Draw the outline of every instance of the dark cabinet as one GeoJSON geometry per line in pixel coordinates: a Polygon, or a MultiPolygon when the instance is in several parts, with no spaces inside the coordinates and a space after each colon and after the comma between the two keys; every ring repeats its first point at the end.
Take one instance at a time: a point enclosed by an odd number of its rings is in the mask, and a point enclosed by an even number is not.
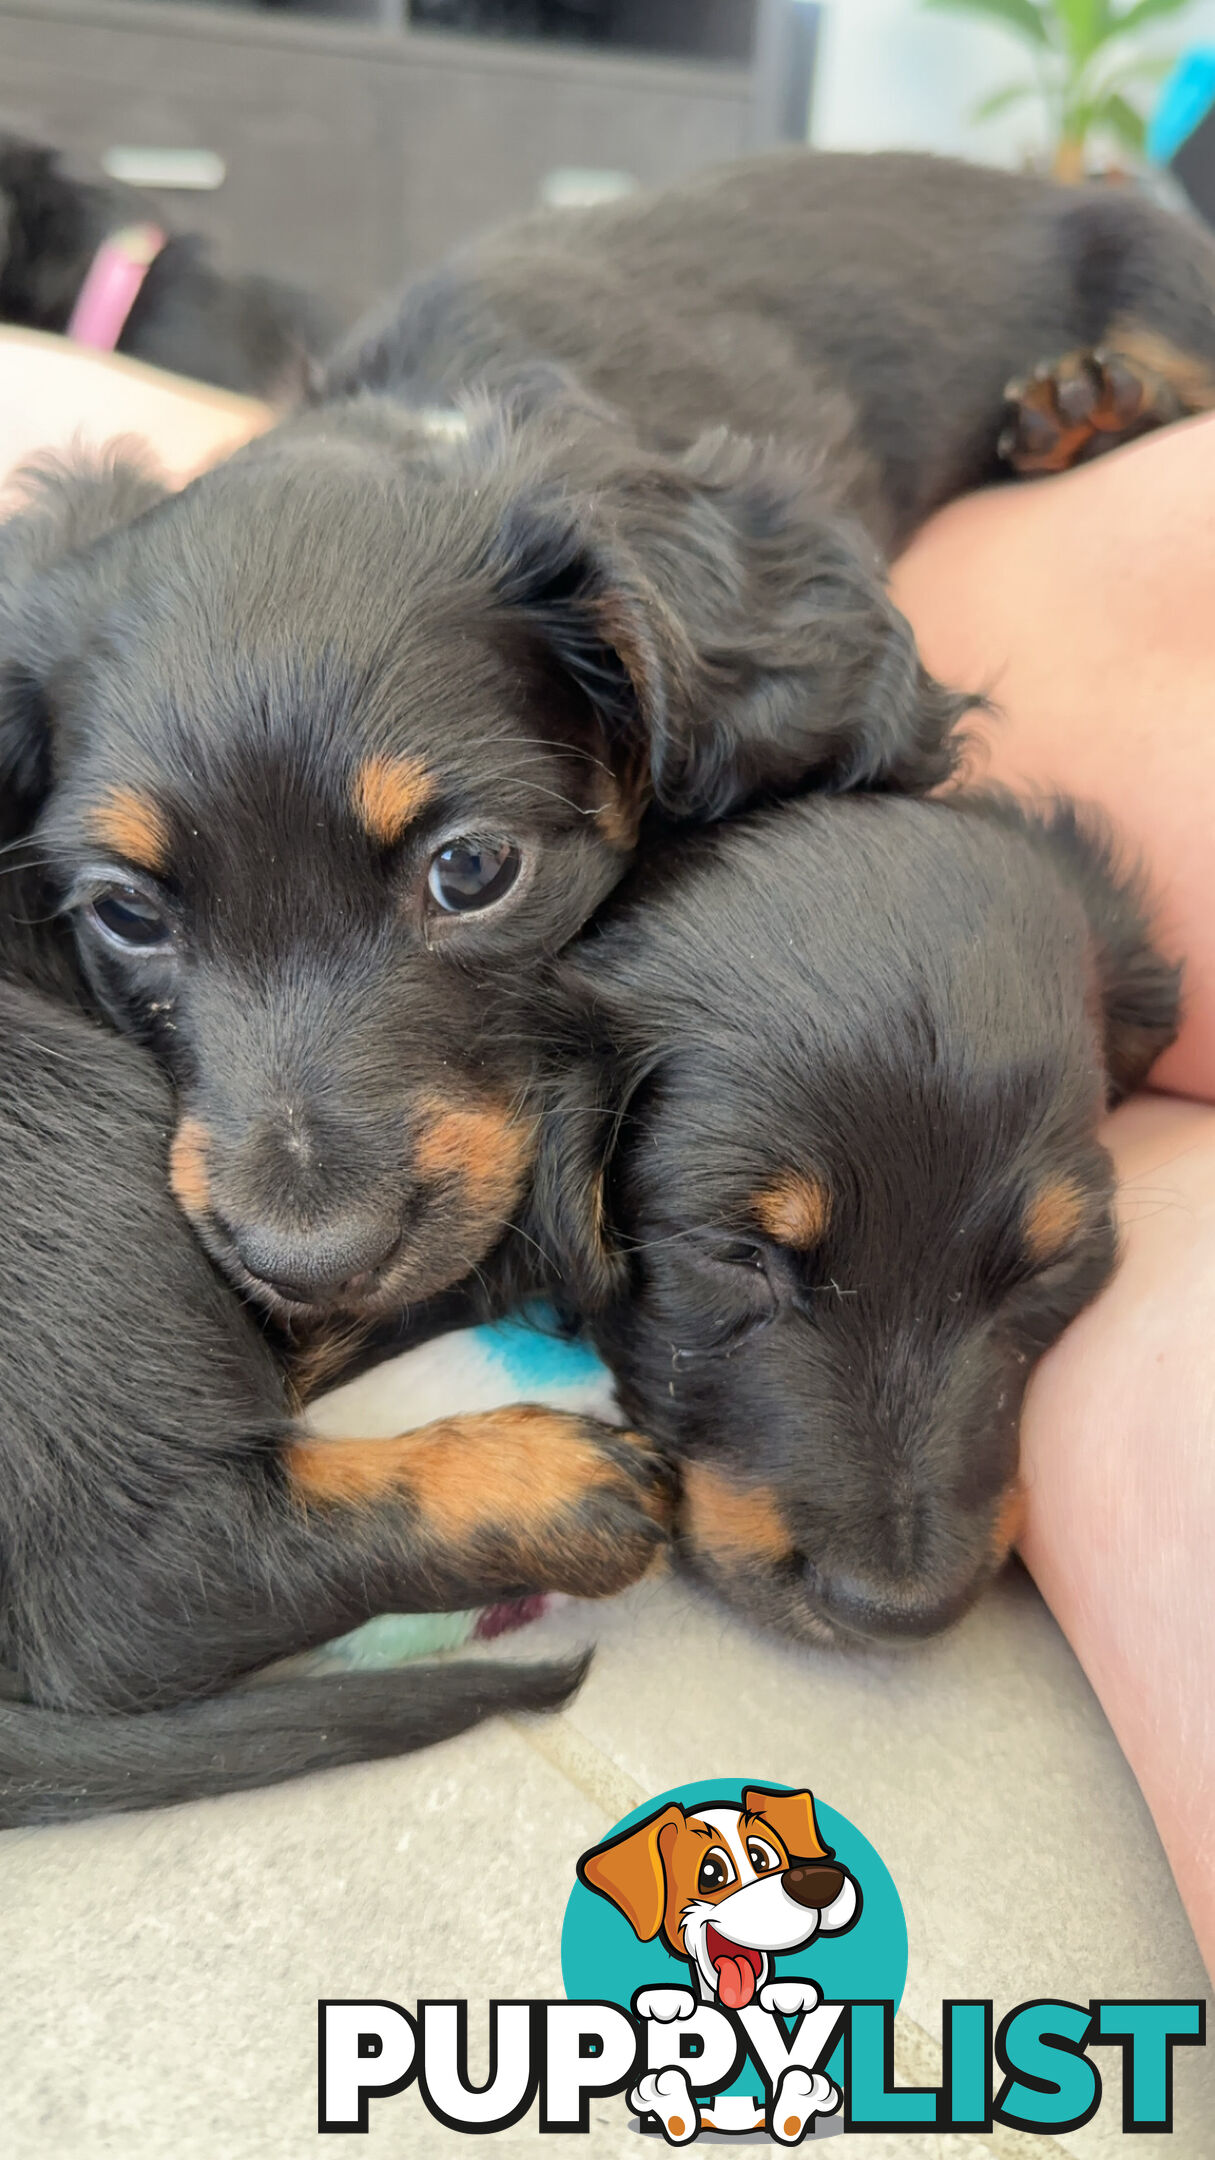
{"type": "MultiPolygon", "coordinates": [[[[205,186],[162,187],[167,213],[177,227],[207,234],[227,267],[267,269],[312,287],[347,317],[478,229],[536,203],[553,171],[572,167],[659,185],[790,133],[787,81],[773,80],[771,27],[760,0],[752,58],[699,60],[411,31],[402,11],[397,21],[122,0],[0,0],[0,123],[58,145],[88,170],[140,152],[153,180],[162,153],[212,151],[205,186]]],[[[808,11],[795,0],[779,0],[778,15],[804,24],[808,11]]]]}

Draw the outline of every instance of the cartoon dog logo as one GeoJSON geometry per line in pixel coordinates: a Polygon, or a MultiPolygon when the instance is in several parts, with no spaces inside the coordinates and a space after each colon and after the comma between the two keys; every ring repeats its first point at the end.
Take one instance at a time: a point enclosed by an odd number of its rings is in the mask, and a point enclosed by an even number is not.
{"type": "MultiPolygon", "coordinates": [[[[674,1957],[688,1961],[693,1988],[650,1988],[637,2001],[643,2015],[666,2019],[691,2017],[698,2000],[743,2013],[754,2004],[771,2015],[796,2016],[817,2006],[821,1993],[813,1980],[772,1974],[774,1957],[805,1948],[819,1932],[837,1934],[853,1927],[861,1912],[861,1888],[818,1834],[812,1794],[747,1788],[741,1800],[699,1805],[691,1813],[675,1802],[581,1856],[577,1872],[584,1885],[618,1907],[641,1942],[659,1938],[674,1957]]],[[[791,2068],[784,2076],[773,2109],[773,2127],[783,2142],[793,2142],[814,2115],[834,2111],[840,2096],[827,2077],[791,2068]]],[[[672,2069],[643,2079],[629,2099],[641,2113],[658,2114],[672,2143],[697,2134],[691,2083],[685,2071],[672,2069]]],[[[737,2100],[728,2094],[698,2113],[701,2127],[736,2130],[764,2127],[764,2111],[748,2105],[744,2123],[737,2100]]]]}

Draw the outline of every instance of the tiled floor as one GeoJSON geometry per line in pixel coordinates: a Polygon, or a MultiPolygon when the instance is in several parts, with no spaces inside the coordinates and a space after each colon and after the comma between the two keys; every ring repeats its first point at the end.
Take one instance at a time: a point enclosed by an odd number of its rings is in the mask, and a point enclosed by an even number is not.
{"type": "MultiPolygon", "coordinates": [[[[851,1817],[881,1851],[903,1894],[912,1947],[897,2066],[908,2083],[934,2066],[943,1995],[992,1994],[999,2012],[1028,1997],[1203,1993],[1203,1973],[1149,1819],[1081,1674],[1027,1581],[1011,1578],[954,1635],[923,1651],[852,1662],[756,1639],[680,1586],[656,1580],[606,1608],[568,1608],[505,1647],[514,1656],[599,1632],[600,1654],[582,1694],[562,1717],[487,1728],[421,1757],[175,1811],[0,1839],[0,2152],[17,2160],[296,2160],[315,2147],[316,1996],[558,1995],[560,1925],[576,1856],[629,1808],[682,1780],[733,1775],[806,1783],[851,1817]]],[[[1122,2141],[1115,2055],[1110,2057],[1111,2102],[1084,2131],[1063,2140],[854,2138],[831,2148],[857,2160],[1049,2154],[1211,2160],[1215,2152],[1215,2062],[1180,2050],[1176,2070],[1178,2135],[1122,2141]]],[[[386,2160],[426,2160],[470,2148],[431,2120],[412,2091],[373,2106],[370,2151],[386,2160]]],[[[485,2150],[635,2160],[647,2152],[617,2101],[595,2109],[591,2137],[537,2139],[530,2117],[485,2150]]]]}

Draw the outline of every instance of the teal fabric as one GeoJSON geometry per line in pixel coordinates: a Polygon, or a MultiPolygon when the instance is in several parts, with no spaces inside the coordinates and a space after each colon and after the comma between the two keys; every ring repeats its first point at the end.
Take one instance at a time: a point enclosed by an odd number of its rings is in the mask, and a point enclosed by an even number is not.
{"type": "Polygon", "coordinates": [[[602,1382],[606,1386],[610,1384],[606,1367],[584,1339],[563,1334],[553,1309],[538,1303],[528,1308],[523,1318],[489,1324],[474,1330],[475,1339],[517,1390],[521,1401],[533,1394],[543,1397],[551,1390],[602,1382]]]}
{"type": "Polygon", "coordinates": [[[1168,163],[1209,112],[1215,100],[1215,47],[1199,47],[1185,54],[1164,83],[1148,128],[1146,144],[1147,153],[1152,162],[1161,165],[1168,163]]]}
{"type": "MultiPolygon", "coordinates": [[[[562,1333],[555,1314],[548,1306],[534,1305],[519,1318],[484,1325],[470,1332],[476,1349],[518,1400],[549,1400],[565,1389],[611,1383],[605,1366],[585,1342],[562,1333]]],[[[381,1615],[316,1652],[308,1660],[309,1669],[384,1670],[466,1644],[474,1635],[481,1612],[475,1611],[419,1615],[381,1615]]],[[[458,1370],[459,1350],[453,1337],[453,1410],[459,1403],[458,1370]]]]}
{"type": "Polygon", "coordinates": [[[460,1647],[472,1638],[479,1616],[476,1611],[417,1615],[382,1614],[316,1653],[315,1663],[347,1670],[370,1671],[391,1669],[415,1659],[460,1647]]]}

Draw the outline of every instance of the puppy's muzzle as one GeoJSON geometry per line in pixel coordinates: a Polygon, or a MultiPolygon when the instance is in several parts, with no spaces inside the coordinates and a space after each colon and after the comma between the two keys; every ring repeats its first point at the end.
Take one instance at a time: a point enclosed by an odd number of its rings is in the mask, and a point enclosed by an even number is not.
{"type": "Polygon", "coordinates": [[[284,1300],[305,1305],[327,1302],[340,1297],[356,1297],[370,1288],[398,1251],[401,1241],[399,1228],[385,1221],[359,1218],[329,1221],[311,1231],[277,1232],[265,1226],[236,1229],[223,1225],[247,1273],[284,1300]]]}
{"type": "Polygon", "coordinates": [[[792,1862],[783,1874],[783,1886],[788,1896],[805,1909],[822,1910],[833,1904],[842,1891],[845,1879],[844,1869],[829,1863],[814,1861],[810,1862],[792,1862]]]}

